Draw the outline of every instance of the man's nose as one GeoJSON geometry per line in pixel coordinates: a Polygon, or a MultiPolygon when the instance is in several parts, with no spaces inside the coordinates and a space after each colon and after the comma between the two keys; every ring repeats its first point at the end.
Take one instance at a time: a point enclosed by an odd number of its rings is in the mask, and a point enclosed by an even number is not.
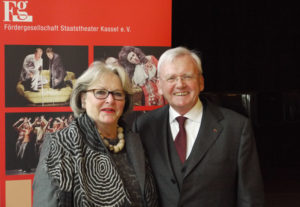
{"type": "Polygon", "coordinates": [[[180,76],[176,78],[176,86],[179,87],[184,87],[185,86],[185,82],[182,77],[180,77],[180,76]]]}

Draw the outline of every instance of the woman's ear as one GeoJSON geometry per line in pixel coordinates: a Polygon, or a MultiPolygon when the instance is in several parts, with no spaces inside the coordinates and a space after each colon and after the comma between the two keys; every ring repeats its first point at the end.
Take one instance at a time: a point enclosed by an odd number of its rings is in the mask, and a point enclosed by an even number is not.
{"type": "Polygon", "coordinates": [[[86,107],[86,93],[81,93],[81,108],[85,109],[86,107]]]}

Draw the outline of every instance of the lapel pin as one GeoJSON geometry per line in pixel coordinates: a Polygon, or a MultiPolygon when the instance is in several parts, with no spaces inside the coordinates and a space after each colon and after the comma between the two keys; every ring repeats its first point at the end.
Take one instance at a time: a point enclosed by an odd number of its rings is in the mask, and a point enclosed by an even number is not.
{"type": "Polygon", "coordinates": [[[215,132],[216,134],[217,130],[216,127],[215,129],[214,127],[213,132],[215,132]]]}

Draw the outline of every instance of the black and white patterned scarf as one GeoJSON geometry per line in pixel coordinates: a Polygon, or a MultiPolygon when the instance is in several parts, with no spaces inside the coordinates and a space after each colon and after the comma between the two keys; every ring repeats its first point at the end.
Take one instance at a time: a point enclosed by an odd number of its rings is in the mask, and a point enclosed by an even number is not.
{"type": "Polygon", "coordinates": [[[87,207],[108,206],[115,207],[124,206],[131,203],[125,189],[121,179],[113,163],[112,159],[108,154],[100,139],[99,135],[93,122],[86,114],[83,114],[74,121],[69,127],[62,130],[52,136],[50,144],[50,150],[48,158],[46,162],[49,174],[58,185],[61,192],[71,192],[73,205],[77,207],[87,207]]]}

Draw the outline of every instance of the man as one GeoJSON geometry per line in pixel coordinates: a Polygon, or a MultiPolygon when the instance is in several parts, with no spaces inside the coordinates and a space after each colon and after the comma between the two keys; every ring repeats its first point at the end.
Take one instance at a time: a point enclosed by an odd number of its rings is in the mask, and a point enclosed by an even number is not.
{"type": "Polygon", "coordinates": [[[42,57],[43,51],[41,48],[36,48],[35,52],[34,54],[30,54],[26,56],[23,62],[23,65],[21,73],[20,78],[25,88],[25,90],[29,90],[34,92],[38,92],[38,89],[42,87],[42,85],[47,83],[48,81],[40,74],[42,69],[43,69],[43,61],[42,57]]]}
{"type": "Polygon", "coordinates": [[[204,81],[200,59],[194,52],[182,47],[167,50],[160,58],[158,65],[158,72],[159,80],[158,85],[159,91],[165,98],[169,104],[161,108],[146,113],[138,117],[133,126],[133,130],[140,133],[145,148],[148,154],[151,165],[155,175],[160,195],[161,203],[163,207],[183,206],[188,207],[253,207],[263,206],[263,188],[255,142],[249,120],[241,115],[228,109],[219,107],[206,100],[199,99],[199,94],[204,88],[204,81]],[[176,116],[184,116],[183,121],[177,120],[176,116]]]}
{"type": "Polygon", "coordinates": [[[64,79],[67,74],[64,68],[63,63],[60,56],[56,53],[54,53],[52,48],[47,48],[46,50],[46,54],[49,59],[49,63],[50,77],[50,87],[54,89],[59,89],[67,86],[65,85],[68,84],[72,87],[72,83],[70,80],[64,81],[64,79]]]}

